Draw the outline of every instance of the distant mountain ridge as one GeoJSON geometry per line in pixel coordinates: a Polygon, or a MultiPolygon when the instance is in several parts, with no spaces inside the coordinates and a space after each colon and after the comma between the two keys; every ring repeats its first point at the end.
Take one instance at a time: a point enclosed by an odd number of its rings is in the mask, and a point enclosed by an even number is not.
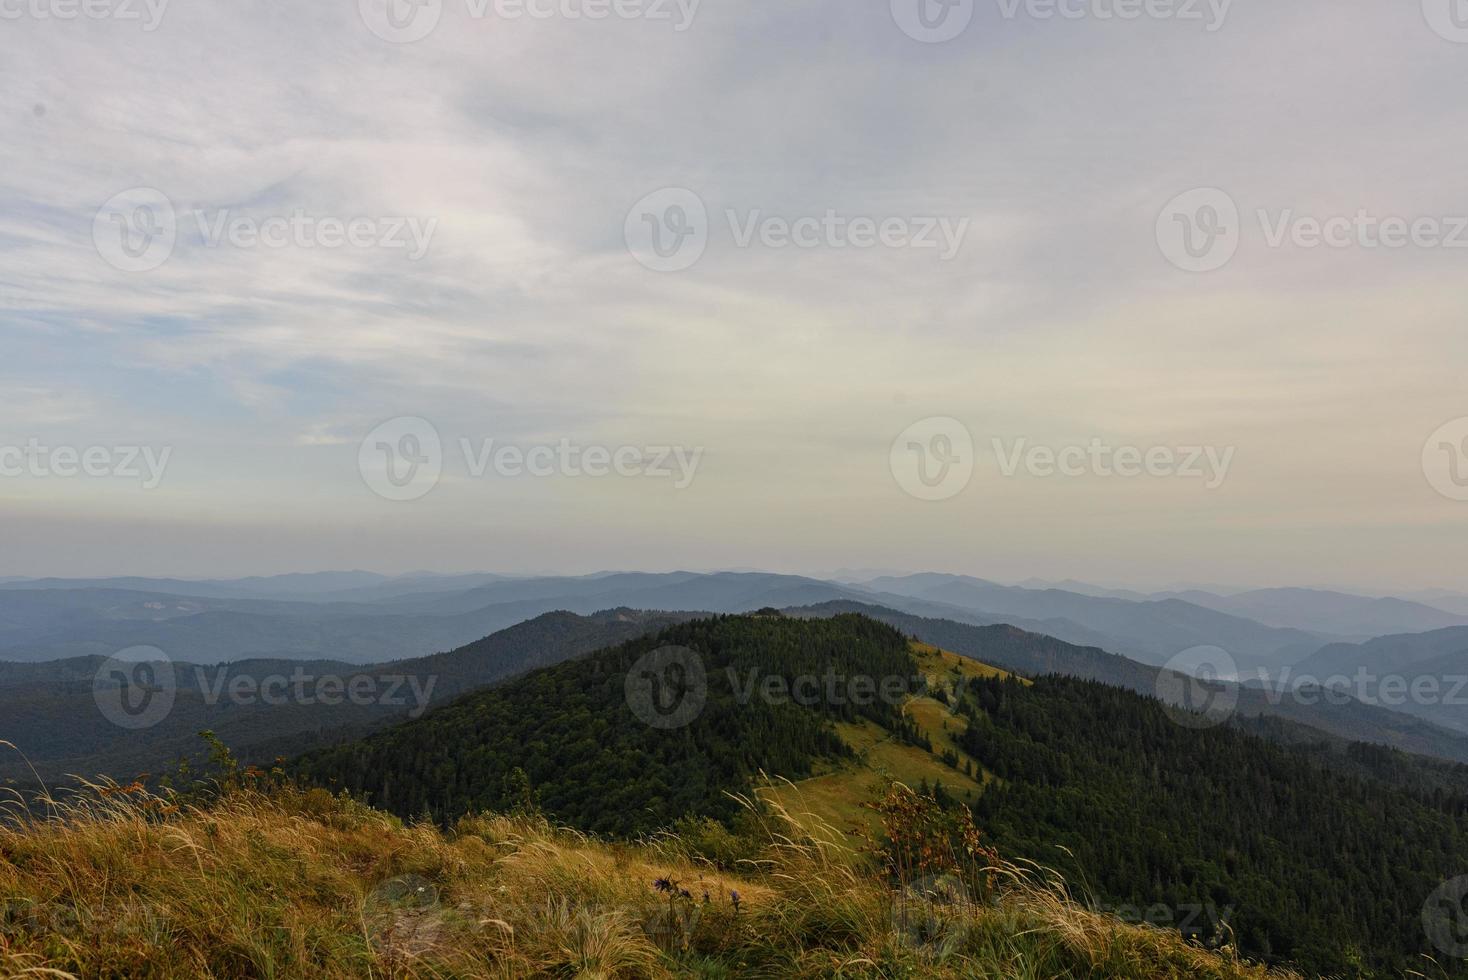
{"type": "Polygon", "coordinates": [[[465,589],[456,577],[438,582],[439,591],[401,591],[373,602],[350,602],[317,594],[312,601],[291,602],[277,599],[191,596],[113,589],[32,587],[0,590],[0,661],[41,661],[93,655],[108,656],[128,646],[155,646],[176,659],[206,664],[245,658],[325,658],[366,664],[451,649],[546,612],[562,610],[586,614],[617,607],[688,611],[743,612],[766,606],[858,596],[860,592],[811,579],[755,573],[667,574],[617,573],[568,579],[497,580],[465,589]]]}
{"type": "Polygon", "coordinates": [[[42,579],[0,587],[0,661],[42,661],[111,654],[132,646],[155,646],[175,659],[202,664],[245,659],[326,659],[368,664],[446,651],[554,609],[587,615],[610,607],[729,613],[839,601],[862,602],[915,615],[976,625],[1006,624],[1159,666],[1192,647],[1223,647],[1246,678],[1299,665],[1324,647],[1370,638],[1357,631],[1403,623],[1413,627],[1459,623],[1454,614],[1406,600],[1369,598],[1319,590],[1277,589],[1218,594],[1201,590],[1153,596],[1063,582],[1078,590],[1008,586],[973,577],[933,573],[882,577],[846,584],[802,576],[754,572],[605,572],[582,576],[513,578],[487,573],[385,577],[365,572],[324,573],[196,583],[138,578],[69,582],[42,579]],[[219,595],[186,595],[160,591],[165,586],[219,595]]]}
{"type": "Polygon", "coordinates": [[[169,714],[153,726],[134,731],[118,727],[101,712],[94,697],[94,679],[105,658],[86,657],[41,664],[0,664],[0,702],[7,706],[0,724],[0,740],[12,742],[18,751],[0,748],[0,775],[24,780],[32,765],[48,779],[71,773],[91,777],[103,772],[120,779],[167,770],[180,757],[200,754],[199,730],[212,729],[246,761],[268,763],[271,759],[367,733],[382,725],[447,702],[465,692],[672,625],[686,616],[617,609],[586,617],[564,612],[546,613],[445,653],[366,666],[331,660],[251,659],[217,666],[175,662],[170,667],[175,699],[169,714]],[[244,701],[219,694],[241,677],[251,681],[251,691],[267,678],[289,678],[299,674],[312,679],[303,702],[290,693],[284,703],[272,704],[252,692],[244,701]],[[359,678],[370,695],[365,704],[339,695],[332,704],[318,695],[321,678],[339,678],[344,692],[359,678]]]}
{"type": "Polygon", "coordinates": [[[1416,602],[1390,597],[1374,598],[1310,589],[1282,588],[1256,590],[1225,596],[1197,591],[1175,593],[1174,598],[1273,626],[1329,632],[1344,636],[1373,637],[1392,633],[1417,632],[1468,625],[1468,617],[1416,602]]]}
{"type": "MultiPolygon", "coordinates": [[[[929,619],[861,603],[835,602],[813,607],[786,610],[787,615],[806,616],[861,614],[882,621],[920,640],[1028,677],[1056,674],[1095,681],[1157,698],[1159,669],[1095,647],[1077,646],[1049,636],[1028,634],[1011,626],[977,626],[941,619],[929,619]]],[[[1340,704],[1323,697],[1299,698],[1246,685],[1233,685],[1237,699],[1234,714],[1241,722],[1260,717],[1277,718],[1347,740],[1390,746],[1408,752],[1468,764],[1468,737],[1455,726],[1445,726],[1399,707],[1387,707],[1353,701],[1340,704]]]]}
{"type": "Polygon", "coordinates": [[[1047,633],[1075,642],[1094,642],[1098,634],[1108,649],[1158,666],[1190,647],[1210,645],[1226,648],[1242,667],[1273,666],[1298,660],[1339,636],[1269,626],[1174,598],[1133,600],[1048,589],[1040,591],[1007,586],[969,577],[927,573],[895,579],[881,578],[864,584],[875,593],[892,593],[966,609],[993,617],[1015,618],[1043,624],[1047,633]],[[1078,624],[1091,634],[1087,639],[1072,635],[1067,624],[1078,624]]]}
{"type": "Polygon", "coordinates": [[[1334,673],[1350,673],[1360,666],[1381,673],[1408,671],[1424,662],[1459,653],[1463,656],[1463,669],[1468,672],[1468,625],[1420,633],[1379,636],[1361,644],[1336,643],[1323,647],[1297,666],[1297,672],[1324,676],[1334,673]]]}
{"type": "Polygon", "coordinates": [[[1277,676],[1273,684],[1283,686],[1311,683],[1344,690],[1367,703],[1379,704],[1460,732],[1468,732],[1468,625],[1421,633],[1380,636],[1360,644],[1340,643],[1327,645],[1305,660],[1277,676]]]}
{"type": "Polygon", "coordinates": [[[467,588],[506,578],[492,573],[471,573],[460,575],[441,575],[424,572],[395,576],[363,571],[292,573],[231,579],[199,579],[153,578],[135,576],[71,579],[49,577],[0,579],[0,589],[27,590],[92,588],[165,593],[173,595],[226,599],[256,598],[295,601],[360,601],[419,591],[434,591],[452,588],[467,588]]]}

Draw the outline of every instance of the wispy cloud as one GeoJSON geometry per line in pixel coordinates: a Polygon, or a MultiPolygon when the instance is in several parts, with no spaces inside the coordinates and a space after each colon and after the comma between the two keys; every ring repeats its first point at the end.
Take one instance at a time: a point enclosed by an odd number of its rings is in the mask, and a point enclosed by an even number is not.
{"type": "MultiPolygon", "coordinates": [[[[700,4],[686,30],[648,19],[474,18],[475,5],[445,1],[437,29],[415,44],[389,44],[367,28],[355,2],[230,4],[168,3],[156,31],[122,21],[7,20],[0,104],[0,314],[12,440],[37,432],[83,440],[126,430],[177,448],[168,481],[145,503],[103,485],[58,495],[48,511],[58,535],[80,508],[115,530],[87,531],[100,567],[131,571],[137,543],[114,529],[125,518],[190,528],[158,537],[151,570],[203,571],[182,541],[215,540],[239,571],[329,566],[476,566],[487,542],[508,550],[497,567],[926,565],[1018,577],[1157,567],[1157,577],[1318,580],[1321,563],[1371,581],[1428,582],[1451,558],[1451,540],[1358,543],[1349,532],[1374,522],[1455,528],[1466,513],[1430,491],[1419,469],[1422,439],[1446,419],[1467,414],[1458,368],[1465,356],[1463,250],[1269,247],[1254,215],[1447,215],[1468,212],[1460,184],[1468,47],[1436,36],[1415,5],[1232,4],[1220,29],[1169,21],[1040,20],[981,3],[958,38],[926,45],[899,30],[886,3],[700,4]],[[709,450],[697,484],[673,498],[634,483],[491,484],[449,473],[428,504],[388,508],[361,484],[355,444],[383,418],[430,418],[447,437],[679,443],[709,450]],[[1024,483],[982,475],[962,498],[929,507],[902,494],[887,467],[889,443],[916,418],[961,418],[978,439],[1104,437],[1140,444],[1188,439],[1238,446],[1234,475],[1218,495],[1162,484],[1024,483]],[[931,218],[967,222],[953,258],[918,248],[739,244],[744,223],[824,218],[931,218]],[[1184,274],[1162,256],[1154,230],[1164,203],[1195,186],[1226,189],[1246,221],[1236,258],[1214,274],[1184,274]],[[632,204],[665,186],[691,189],[708,208],[707,249],[687,271],[650,272],[630,256],[623,232],[632,204]],[[156,188],[174,209],[176,240],[166,262],[145,272],[115,268],[93,243],[98,208],[128,188],[156,188]],[[238,529],[270,513],[295,528],[267,558],[238,529]],[[433,230],[421,249],[382,244],[397,220],[433,230]],[[321,221],[366,222],[360,244],[323,242],[321,221]],[[270,222],[297,223],[279,247],[257,241],[270,222]],[[1277,528],[1308,513],[1309,527],[1285,539],[1277,528]],[[390,526],[366,546],[353,531],[390,526]]],[[[5,573],[66,572],[38,540],[9,553],[5,573]]]]}

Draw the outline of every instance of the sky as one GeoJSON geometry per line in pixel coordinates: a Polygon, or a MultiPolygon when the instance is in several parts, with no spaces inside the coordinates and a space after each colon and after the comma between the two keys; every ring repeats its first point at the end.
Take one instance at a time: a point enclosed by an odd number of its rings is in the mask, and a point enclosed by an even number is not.
{"type": "Polygon", "coordinates": [[[784,0],[320,0],[0,0],[0,443],[0,575],[230,575],[338,568],[589,572],[601,568],[930,569],[1005,578],[1464,589],[1468,532],[1468,201],[1461,174],[1468,144],[1468,11],[1441,0],[1262,3],[1257,0],[784,0]]]}

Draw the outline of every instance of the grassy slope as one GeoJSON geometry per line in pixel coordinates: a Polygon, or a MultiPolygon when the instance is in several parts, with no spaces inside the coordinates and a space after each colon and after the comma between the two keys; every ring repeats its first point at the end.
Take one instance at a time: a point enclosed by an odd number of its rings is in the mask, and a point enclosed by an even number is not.
{"type": "MultiPolygon", "coordinates": [[[[877,816],[864,805],[895,779],[915,787],[924,782],[931,786],[939,782],[952,794],[968,803],[993,776],[980,769],[977,780],[943,763],[939,757],[945,749],[953,749],[964,760],[951,736],[966,729],[965,719],[951,714],[946,706],[930,696],[910,699],[903,708],[933,743],[933,753],[902,742],[871,721],[836,726],[841,738],[857,752],[857,760],[796,783],[776,783],[761,791],[793,813],[807,814],[834,826],[870,832],[877,826],[877,816]]],[[[1008,672],[914,640],[909,646],[918,666],[929,679],[930,688],[940,687],[952,691],[961,678],[1009,677],[1008,672]]]]}
{"type": "Polygon", "coordinates": [[[828,829],[796,826],[773,813],[761,860],[734,876],[690,859],[678,838],[665,837],[640,845],[602,843],[528,817],[467,817],[450,833],[413,825],[319,791],[236,792],[207,808],[174,810],[140,791],[113,793],[73,810],[66,821],[0,832],[0,976],[208,978],[279,977],[817,977],[1167,978],[1276,976],[1185,945],[1174,935],[1125,924],[1069,906],[1052,892],[1017,883],[992,904],[964,907],[941,945],[916,941],[895,924],[892,893],[859,871],[856,856],[828,829]],[[672,877],[692,894],[670,930],[667,899],[651,887],[658,877],[672,877]],[[742,895],[737,911],[728,897],[731,888],[742,895]]]}

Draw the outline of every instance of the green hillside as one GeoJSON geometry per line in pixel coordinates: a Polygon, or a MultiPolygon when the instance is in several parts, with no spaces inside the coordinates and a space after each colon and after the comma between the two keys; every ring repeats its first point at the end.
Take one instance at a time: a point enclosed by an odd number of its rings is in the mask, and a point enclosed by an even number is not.
{"type": "Polygon", "coordinates": [[[168,672],[174,697],[170,710],[152,726],[135,730],[119,727],[97,709],[93,678],[105,661],[97,656],[46,664],[0,664],[0,693],[7,707],[0,724],[0,738],[18,749],[0,753],[0,777],[29,783],[33,770],[52,781],[74,773],[90,777],[102,772],[119,780],[167,770],[182,756],[200,762],[198,731],[212,729],[245,761],[268,764],[276,758],[351,739],[451,700],[464,692],[666,627],[684,617],[619,609],[582,617],[568,612],[547,613],[446,653],[367,666],[331,661],[253,659],[215,666],[174,662],[168,672]],[[234,683],[245,682],[245,691],[293,691],[296,677],[301,677],[300,696],[231,698],[226,693],[234,683]],[[345,697],[360,684],[365,697],[345,697]],[[326,689],[335,682],[335,696],[326,689]]]}
{"type": "Polygon", "coordinates": [[[1230,727],[1194,729],[1151,698],[1092,682],[1054,677],[1023,679],[913,643],[888,626],[854,614],[806,621],[773,615],[696,621],[466,697],[421,719],[302,759],[297,770],[310,780],[349,791],[404,816],[428,815],[446,825],[464,814],[533,800],[554,818],[586,830],[623,836],[662,830],[693,814],[737,824],[735,794],[752,793],[762,772],[788,780],[763,791],[764,798],[862,833],[873,826],[864,806],[896,779],[925,787],[948,807],[968,806],[1004,856],[1056,867],[1079,896],[1104,908],[1170,909],[1160,924],[1210,942],[1235,942],[1245,954],[1343,976],[1392,975],[1421,966],[1431,949],[1421,924],[1421,907],[1436,886],[1468,866],[1467,798],[1456,793],[1390,784],[1368,775],[1346,776],[1321,766],[1310,751],[1283,747],[1230,727]],[[654,728],[629,705],[626,679],[651,652],[671,646],[697,653],[707,694],[701,709],[679,728],[654,728]],[[748,696],[754,678],[776,678],[776,689],[806,675],[901,680],[908,690],[900,699],[859,705],[823,697],[810,704],[748,696]]]}
{"type": "Polygon", "coordinates": [[[408,816],[426,813],[443,822],[475,810],[500,809],[518,802],[521,790],[511,774],[523,770],[546,811],[585,830],[621,834],[658,830],[690,812],[728,818],[736,807],[727,794],[746,791],[760,771],[796,778],[810,775],[819,764],[852,755],[833,724],[869,721],[900,734],[907,729],[898,703],[799,705],[792,699],[776,704],[740,686],[750,678],[776,677],[787,683],[802,675],[913,679],[918,674],[904,638],[889,626],[849,615],[830,620],[800,621],[774,617],[720,617],[681,625],[592,656],[540,671],[512,684],[477,692],[409,724],[303,758],[298,769],[309,778],[362,795],[377,805],[408,816]],[[627,707],[626,678],[641,657],[669,646],[697,651],[705,680],[702,709],[681,728],[652,727],[627,707]]]}

